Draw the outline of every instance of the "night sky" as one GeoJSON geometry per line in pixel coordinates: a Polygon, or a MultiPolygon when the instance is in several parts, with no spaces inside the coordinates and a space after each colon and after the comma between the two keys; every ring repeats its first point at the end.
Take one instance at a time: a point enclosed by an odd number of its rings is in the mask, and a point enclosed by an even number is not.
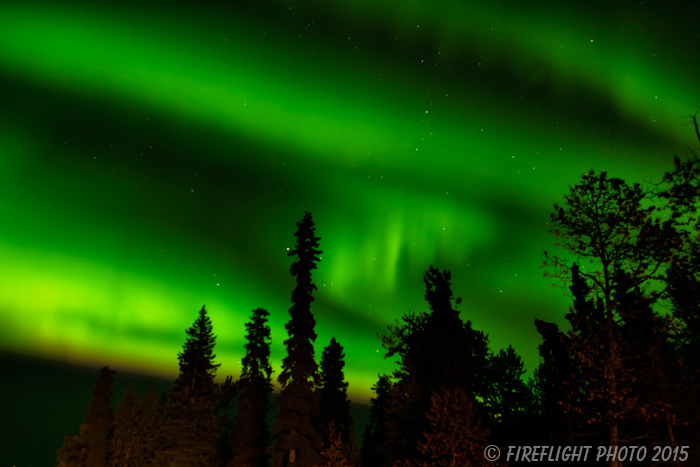
{"type": "Polygon", "coordinates": [[[450,271],[462,318],[488,334],[494,352],[513,344],[531,374],[539,362],[535,317],[569,328],[564,317],[572,300],[543,275],[543,250],[567,258],[550,232],[553,206],[590,168],[632,182],[656,182],[698,142],[688,117],[700,101],[700,8],[697,2],[635,1],[556,2],[421,0],[271,0],[248,2],[49,2],[25,0],[0,6],[0,346],[7,350],[126,371],[175,376],[185,333],[205,303],[214,326],[219,375],[239,375],[247,320],[257,306],[269,310],[275,386],[280,373],[295,279],[290,273],[297,221],[311,211],[323,255],[314,273],[317,362],[333,335],[344,348],[350,399],[367,404],[378,375],[395,369],[394,359],[385,359],[377,334],[405,313],[427,311],[422,278],[429,265],[450,271]]]}

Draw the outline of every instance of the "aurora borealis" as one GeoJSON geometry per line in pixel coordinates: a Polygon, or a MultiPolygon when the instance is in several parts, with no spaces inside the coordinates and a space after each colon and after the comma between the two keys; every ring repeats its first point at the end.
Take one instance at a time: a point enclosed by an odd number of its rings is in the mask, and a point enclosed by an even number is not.
{"type": "Polygon", "coordinates": [[[429,265],[450,271],[462,318],[488,334],[494,352],[512,344],[531,372],[538,365],[536,317],[568,328],[564,317],[572,301],[543,276],[543,249],[564,257],[549,229],[553,204],[591,168],[632,182],[659,182],[674,158],[698,143],[688,118],[700,100],[700,33],[697,28],[698,4],[675,2],[588,2],[574,5],[496,0],[478,5],[463,1],[267,0],[253,3],[214,2],[29,2],[5,2],[0,9],[0,76],[3,98],[0,107],[0,216],[0,345],[7,350],[126,370],[174,376],[185,333],[204,303],[214,324],[219,375],[239,375],[247,319],[258,306],[271,312],[273,380],[280,374],[294,279],[289,272],[296,221],[312,211],[323,259],[314,273],[317,362],[333,335],[344,348],[350,399],[367,404],[378,374],[394,370],[376,335],[409,311],[427,311],[422,278],[429,265]]]}

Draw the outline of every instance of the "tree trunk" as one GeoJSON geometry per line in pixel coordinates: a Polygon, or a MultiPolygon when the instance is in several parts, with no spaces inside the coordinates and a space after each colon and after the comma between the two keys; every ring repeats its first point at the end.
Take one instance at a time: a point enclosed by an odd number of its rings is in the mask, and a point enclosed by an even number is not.
{"type": "MultiPolygon", "coordinates": [[[[667,432],[674,454],[676,451],[677,446],[674,434],[673,429],[669,416],[668,411],[666,411],[665,414],[667,432]]],[[[674,463],[676,466],[680,466],[682,464],[677,458],[674,463]]]]}
{"type": "Polygon", "coordinates": [[[609,467],[618,467],[619,464],[617,458],[617,454],[616,450],[618,443],[618,426],[617,421],[610,426],[609,431],[609,437],[610,449],[615,455],[609,462],[609,467]]]}
{"type": "Polygon", "coordinates": [[[609,428],[609,438],[610,450],[615,454],[609,462],[609,467],[619,467],[619,463],[617,459],[617,449],[619,442],[618,426],[616,404],[617,406],[617,397],[616,378],[620,363],[617,346],[614,337],[613,328],[614,322],[612,306],[609,295],[606,298],[607,319],[606,323],[609,348],[610,349],[609,356],[611,368],[610,374],[609,389],[610,392],[609,397],[615,402],[612,422],[609,428]]]}

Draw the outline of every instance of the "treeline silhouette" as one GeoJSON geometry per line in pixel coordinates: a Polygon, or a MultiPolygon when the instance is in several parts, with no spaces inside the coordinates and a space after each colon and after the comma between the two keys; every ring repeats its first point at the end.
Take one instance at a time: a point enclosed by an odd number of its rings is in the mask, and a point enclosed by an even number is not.
{"type": "Polygon", "coordinates": [[[333,338],[324,350],[319,367],[314,357],[315,321],[311,308],[315,286],[310,275],[321,255],[311,214],[307,212],[297,226],[291,273],[296,279],[285,344],[287,352],[278,380],[282,389],[276,400],[279,415],[269,431],[265,421],[271,388],[269,312],[258,307],[249,318],[240,379],[214,383],[219,364],[215,363],[213,326],[204,306],[188,333],[183,349],[178,355],[180,373],[169,396],[152,391],[144,397],[128,388],[116,410],[112,407],[112,369],[101,369],[79,436],[67,436],[57,453],[59,467],[288,467],[429,467],[506,465],[507,446],[606,446],[620,449],[643,445],[648,451],[643,460],[606,459],[608,465],[680,465],[697,461],[700,438],[700,254],[696,208],[700,194],[700,161],[694,153],[686,162],[674,157],[675,169],[650,190],[590,171],[565,197],[566,209],[555,204],[552,219],[560,228],[551,231],[578,260],[569,265],[545,252],[545,263],[570,291],[574,302],[566,316],[572,330],[563,333],[556,324],[536,319],[534,324],[541,336],[540,365],[527,382],[523,362],[511,346],[497,353],[490,351],[488,336],[461,319],[452,290],[451,273],[430,266],[424,277],[429,312],[405,314],[385,335],[379,335],[388,357],[398,356],[399,368],[392,374],[378,375],[361,451],[355,435],[346,392],[343,347],[333,338]],[[499,446],[503,455],[497,462],[486,461],[483,450],[489,445],[499,446]],[[657,199],[662,205],[641,208],[642,199],[657,199]],[[670,211],[668,220],[652,219],[652,212],[670,211]],[[235,403],[239,407],[234,420],[226,414],[235,403]],[[663,453],[662,462],[653,461],[654,448],[663,453]],[[646,290],[652,282],[663,285],[659,291],[646,290]],[[652,306],[666,303],[664,315],[652,306]]]}

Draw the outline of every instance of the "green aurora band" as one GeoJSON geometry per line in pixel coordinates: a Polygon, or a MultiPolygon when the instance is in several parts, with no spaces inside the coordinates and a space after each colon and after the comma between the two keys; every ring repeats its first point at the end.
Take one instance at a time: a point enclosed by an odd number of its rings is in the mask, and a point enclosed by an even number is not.
{"type": "Polygon", "coordinates": [[[518,2],[472,7],[453,1],[337,1],[332,7],[297,0],[267,2],[261,11],[214,5],[99,6],[93,3],[19,3],[0,6],[0,76],[6,96],[0,109],[0,217],[0,286],[1,346],[13,351],[174,377],[177,354],[202,304],[206,304],[215,327],[220,375],[239,375],[247,317],[259,306],[271,312],[273,378],[279,376],[294,279],[289,273],[294,231],[305,210],[312,212],[324,257],[314,274],[317,360],[333,335],[344,348],[350,397],[366,404],[378,374],[394,370],[375,335],[408,311],[427,311],[422,278],[429,264],[452,271],[454,296],[463,296],[462,317],[489,334],[493,351],[512,344],[531,372],[538,364],[536,317],[567,327],[564,316],[572,301],[542,276],[543,250],[558,252],[548,219],[553,205],[590,168],[633,182],[659,181],[675,155],[698,143],[686,117],[700,100],[698,36],[685,7],[613,6],[602,3],[587,10],[518,2]]]}

